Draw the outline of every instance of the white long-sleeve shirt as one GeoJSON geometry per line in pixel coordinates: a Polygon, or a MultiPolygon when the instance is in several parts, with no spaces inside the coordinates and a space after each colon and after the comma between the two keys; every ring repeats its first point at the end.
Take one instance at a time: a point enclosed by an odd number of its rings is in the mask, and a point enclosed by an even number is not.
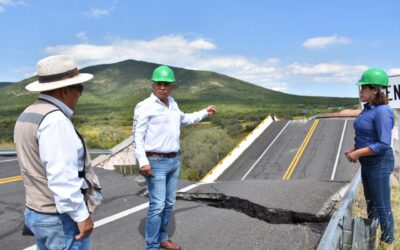
{"type": "Polygon", "coordinates": [[[78,177],[78,171],[83,171],[83,158],[84,150],[83,145],[75,130],[73,125],[69,118],[73,115],[73,111],[61,101],[51,96],[41,94],[38,98],[47,100],[59,107],[62,111],[57,111],[50,113],[44,118],[39,127],[37,133],[40,157],[43,167],[45,168],[48,181],[48,186],[53,194],[56,207],[59,213],[66,213],[76,222],[81,222],[88,218],[89,214],[80,189],[88,187],[84,179],[78,177]]]}
{"type": "Polygon", "coordinates": [[[163,103],[152,93],[151,96],[136,105],[134,112],[133,141],[133,145],[140,167],[150,164],[145,153],[148,152],[154,152],[163,153],[178,152],[180,147],[180,125],[189,125],[200,121],[209,115],[208,114],[206,109],[196,112],[188,114],[183,113],[179,108],[177,104],[172,97],[168,97],[169,106],[168,107],[163,103]]]}

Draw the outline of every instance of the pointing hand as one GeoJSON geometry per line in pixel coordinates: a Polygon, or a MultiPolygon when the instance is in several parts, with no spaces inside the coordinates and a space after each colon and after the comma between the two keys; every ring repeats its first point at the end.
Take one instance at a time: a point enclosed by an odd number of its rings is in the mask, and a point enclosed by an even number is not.
{"type": "Polygon", "coordinates": [[[217,111],[216,106],[212,105],[206,108],[206,109],[208,113],[208,115],[212,115],[216,113],[217,111]]]}

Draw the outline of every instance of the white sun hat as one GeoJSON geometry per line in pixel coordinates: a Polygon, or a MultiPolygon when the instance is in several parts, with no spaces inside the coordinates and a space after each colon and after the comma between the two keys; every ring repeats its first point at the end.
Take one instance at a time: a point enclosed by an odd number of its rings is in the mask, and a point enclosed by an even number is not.
{"type": "Polygon", "coordinates": [[[93,78],[93,74],[84,73],[80,73],[72,57],[65,55],[56,55],[54,56],[47,57],[41,60],[37,63],[36,68],[38,80],[29,84],[25,87],[28,91],[35,92],[39,92],[57,89],[60,88],[85,82],[90,80],[93,78]]]}

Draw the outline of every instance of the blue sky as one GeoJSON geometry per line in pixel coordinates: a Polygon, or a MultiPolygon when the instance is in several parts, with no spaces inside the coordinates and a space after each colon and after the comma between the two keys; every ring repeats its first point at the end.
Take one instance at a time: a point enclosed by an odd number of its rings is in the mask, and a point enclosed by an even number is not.
{"type": "Polygon", "coordinates": [[[57,54],[68,54],[73,55],[80,67],[131,59],[146,61],[193,69],[213,71],[231,76],[271,89],[301,95],[335,96],[358,97],[357,88],[354,84],[368,67],[381,67],[391,74],[400,74],[400,1],[338,0],[316,0],[312,1],[300,0],[258,0],[206,0],[198,1],[176,0],[165,1],[109,0],[44,0],[40,1],[26,0],[0,0],[0,81],[18,81],[35,74],[36,61],[47,56],[57,54]]]}

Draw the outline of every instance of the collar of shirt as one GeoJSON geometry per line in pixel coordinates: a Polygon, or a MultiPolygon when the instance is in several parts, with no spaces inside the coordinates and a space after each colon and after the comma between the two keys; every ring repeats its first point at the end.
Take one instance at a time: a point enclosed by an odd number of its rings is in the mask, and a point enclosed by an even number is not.
{"type": "MultiPolygon", "coordinates": [[[[151,94],[150,98],[155,102],[157,102],[165,106],[165,105],[159,98],[154,95],[154,93],[151,93],[151,94]]],[[[171,104],[175,101],[174,100],[171,96],[168,96],[169,107],[170,106],[171,108],[171,104]]]]}
{"type": "Polygon", "coordinates": [[[73,110],[71,109],[61,101],[58,99],[54,97],[48,95],[42,94],[40,94],[39,97],[40,98],[48,101],[52,103],[61,109],[62,112],[69,118],[71,118],[73,114],[73,110]]]}
{"type": "Polygon", "coordinates": [[[375,108],[376,106],[370,103],[365,103],[364,105],[364,109],[362,110],[371,110],[375,108]]]}

